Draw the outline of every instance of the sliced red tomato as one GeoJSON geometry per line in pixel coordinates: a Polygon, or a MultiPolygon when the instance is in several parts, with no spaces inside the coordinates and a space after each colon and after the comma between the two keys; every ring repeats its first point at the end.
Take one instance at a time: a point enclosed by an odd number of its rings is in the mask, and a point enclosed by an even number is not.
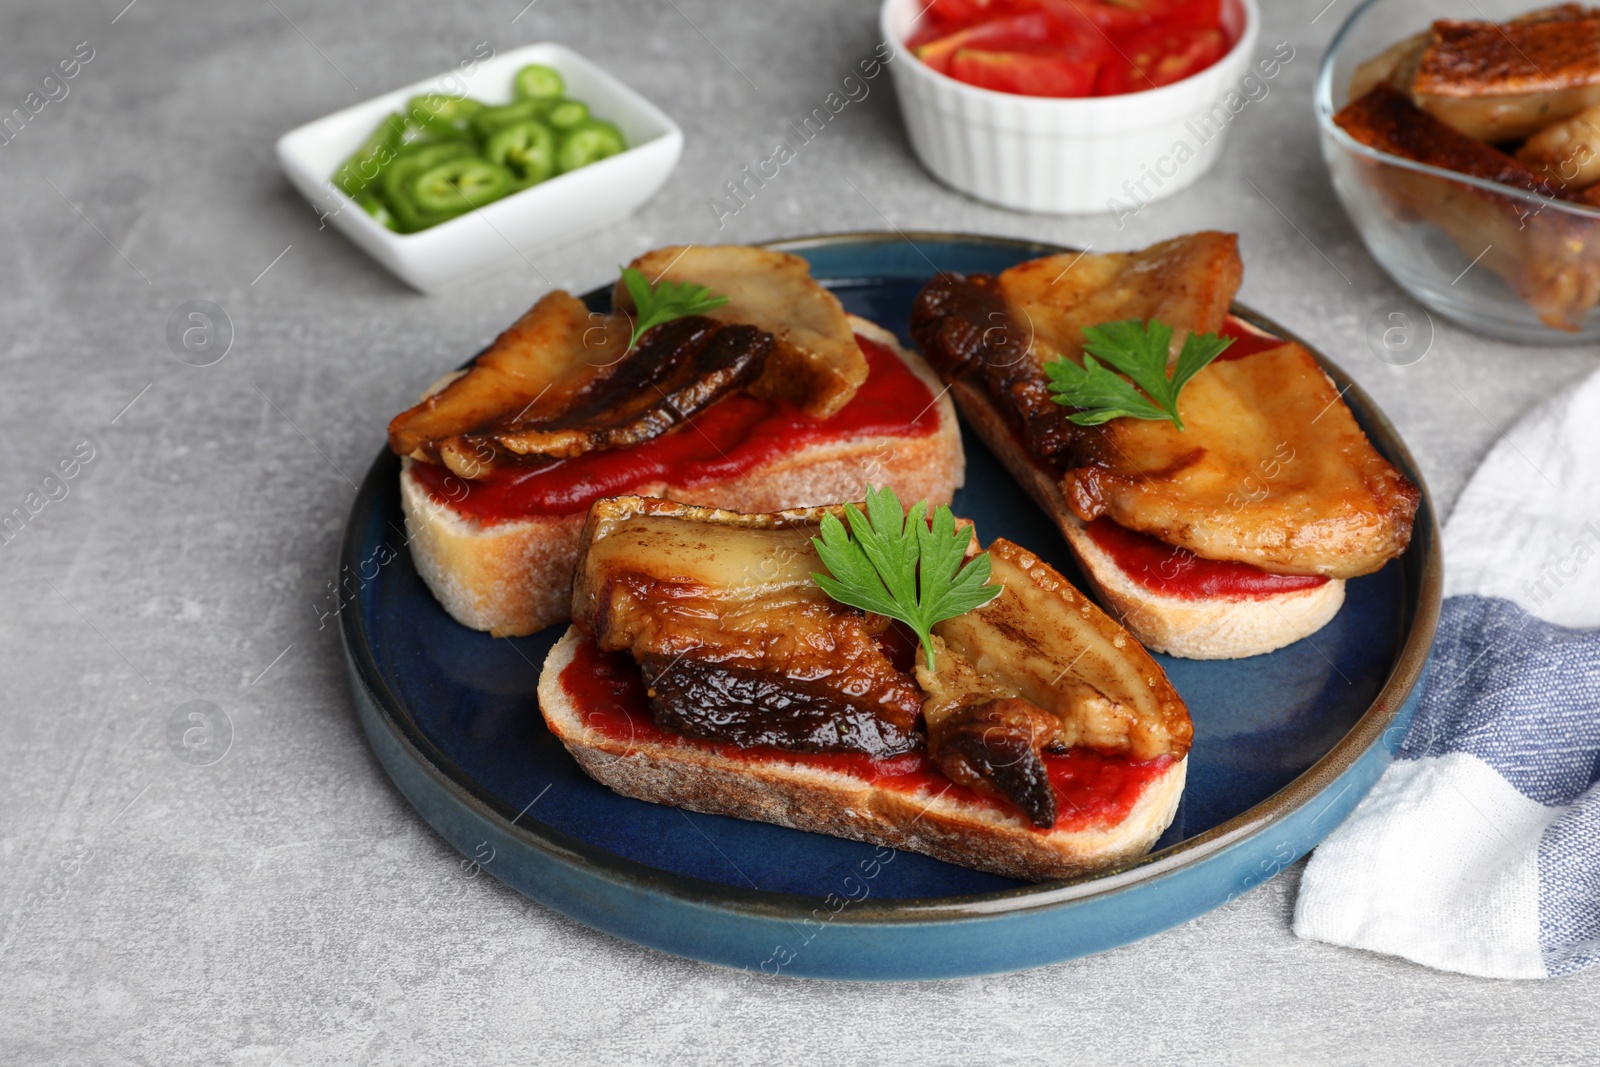
{"type": "Polygon", "coordinates": [[[915,53],[925,64],[942,73],[949,74],[951,58],[962,49],[1035,52],[1054,51],[1074,60],[1098,63],[1111,47],[1084,19],[1081,25],[1064,21],[1049,13],[1036,11],[989,20],[940,38],[916,48],[915,53]]]}
{"type": "Polygon", "coordinates": [[[1040,12],[993,19],[940,37],[915,49],[916,56],[930,67],[942,73],[949,74],[951,58],[963,48],[1012,49],[1048,44],[1052,26],[1050,18],[1040,12]]]}
{"type": "Polygon", "coordinates": [[[1157,27],[1129,37],[1120,47],[1122,57],[1102,67],[1096,87],[1096,95],[1114,95],[1136,92],[1171,84],[1204,70],[1219,60],[1228,50],[1229,44],[1222,30],[1215,28],[1183,27],[1177,28],[1157,27]]]}
{"type": "Polygon", "coordinates": [[[1008,13],[1008,0],[930,0],[924,12],[924,17],[958,28],[970,25],[984,18],[1008,13]]]}
{"type": "MultiPolygon", "coordinates": [[[[1120,40],[1133,34],[1156,26],[1220,28],[1221,0],[1064,0],[1072,4],[1108,35],[1120,40]]],[[[1042,3],[1063,2],[1062,0],[1031,0],[1042,3]]]]}
{"type": "Polygon", "coordinates": [[[1013,52],[1054,55],[1068,61],[1099,67],[1112,53],[1111,44],[1088,20],[1069,7],[1065,15],[1041,10],[988,20],[917,47],[914,52],[925,64],[942,73],[951,74],[950,64],[956,53],[964,49],[992,52],[1013,52]]]}
{"type": "Polygon", "coordinates": [[[956,79],[981,88],[1023,95],[1051,97],[1083,97],[1093,93],[1099,63],[1077,61],[1058,55],[1011,51],[992,51],[973,49],[959,49],[951,60],[950,75],[956,79]]]}

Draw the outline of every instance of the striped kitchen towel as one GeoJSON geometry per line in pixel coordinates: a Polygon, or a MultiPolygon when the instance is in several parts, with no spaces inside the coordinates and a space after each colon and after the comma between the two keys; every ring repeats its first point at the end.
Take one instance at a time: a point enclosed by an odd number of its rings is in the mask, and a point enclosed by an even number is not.
{"type": "Polygon", "coordinates": [[[1546,402],[1496,444],[1462,495],[1444,531],[1445,596],[1439,634],[1423,702],[1395,761],[1352,815],[1315,852],[1305,870],[1294,918],[1294,931],[1302,937],[1399,956],[1436,968],[1489,977],[1542,978],[1572,973],[1600,960],[1600,659],[1600,383],[1599,372],[1574,390],[1546,402]]]}

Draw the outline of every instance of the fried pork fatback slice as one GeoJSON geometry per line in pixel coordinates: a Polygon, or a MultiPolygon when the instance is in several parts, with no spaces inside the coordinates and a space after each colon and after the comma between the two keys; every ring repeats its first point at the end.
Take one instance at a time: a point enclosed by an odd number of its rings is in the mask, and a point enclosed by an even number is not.
{"type": "MultiPolygon", "coordinates": [[[[1183,759],[1193,738],[1188,710],[1157,663],[1130,635],[1060,574],[1029,550],[1002,538],[989,545],[992,584],[1001,587],[1001,594],[987,605],[935,625],[934,633],[954,656],[971,665],[977,677],[997,693],[1018,696],[1050,712],[1059,723],[1053,741],[1065,749],[1081,745],[1102,753],[1147,760],[1163,756],[1183,759]]],[[[928,676],[919,667],[919,680],[928,676]]]]}
{"type": "MultiPolygon", "coordinates": [[[[811,277],[809,265],[801,256],[743,245],[668,247],[644,254],[631,263],[653,284],[662,281],[700,285],[728,298],[727,304],[706,313],[718,321],[751,325],[773,334],[778,342],[761,378],[750,389],[756,395],[787,400],[813,418],[828,418],[846,405],[867,378],[868,369],[840,301],[811,277]]],[[[620,279],[614,294],[614,307],[631,312],[633,300],[620,279]]]]}
{"type": "Polygon", "coordinates": [[[390,447],[399,455],[436,461],[440,445],[514,415],[533,422],[565,411],[602,370],[617,363],[627,348],[630,330],[626,319],[592,315],[584,303],[564,291],[555,291],[542,298],[475,360],[472,368],[394,419],[389,426],[390,447]]]}
{"type": "Polygon", "coordinates": [[[927,695],[924,710],[930,755],[951,779],[1012,801],[1039,827],[1054,824],[1055,800],[1041,756],[1043,750],[1079,747],[1142,761],[1165,756],[1183,760],[1192,742],[1192,725],[1187,709],[1160,667],[1126,631],[1038,556],[1007,540],[998,539],[990,546],[991,582],[1002,590],[991,603],[935,625],[935,668],[920,656],[916,676],[927,695]]]}
{"type": "Polygon", "coordinates": [[[1405,95],[1387,84],[1380,84],[1336,113],[1333,121],[1359,142],[1395,156],[1548,197],[1560,197],[1560,187],[1508,153],[1461,133],[1432,115],[1417,108],[1405,95]]]}
{"type": "Polygon", "coordinates": [[[1041,827],[1055,824],[1055,798],[1040,752],[1078,746],[1138,760],[1185,756],[1192,733],[1186,709],[1158,666],[1130,635],[1033,554],[1002,539],[991,548],[992,583],[1002,589],[991,603],[937,625],[936,671],[921,656],[915,678],[893,666],[874,639],[888,623],[830,600],[810,577],[825,570],[810,542],[828,508],[750,516],[644,498],[615,498],[596,503],[586,526],[573,603],[573,621],[607,650],[630,652],[643,669],[656,722],[675,733],[745,746],[759,744],[797,751],[859,751],[874,756],[894,753],[902,736],[919,745],[911,726],[919,710],[925,715],[929,754],[951,779],[1012,802],[1041,827]]]}
{"type": "Polygon", "coordinates": [[[949,378],[979,378],[990,395],[1015,418],[1029,452],[1046,466],[1060,466],[1078,433],[1064,409],[1053,402],[1044,365],[1057,357],[1081,361],[1083,327],[1130,318],[1157,318],[1173,327],[1178,347],[1189,332],[1211,332],[1222,326],[1242,274],[1236,235],[1206,231],[1169,240],[1135,253],[1063,254],[1027,261],[996,276],[940,274],[914,301],[911,331],[922,352],[949,378]]]}
{"type": "MultiPolygon", "coordinates": [[[[1331,383],[1304,348],[1288,345],[1239,360],[1213,363],[1194,378],[1179,397],[1184,431],[1168,422],[1121,418],[1098,427],[1075,428],[1069,447],[1055,456],[1068,506],[1085,522],[1101,515],[1209,559],[1237,560],[1274,572],[1349,577],[1370,572],[1405,549],[1418,496],[1415,489],[1371,447],[1331,383]],[[1251,500],[1269,470],[1275,473],[1264,499],[1251,500]]],[[[1189,334],[1215,332],[1223,326],[1243,273],[1235,235],[1204,231],[1130,253],[1047,257],[1014,267],[999,276],[999,294],[1013,321],[1032,329],[1031,359],[1036,365],[1057,356],[1081,362],[1084,327],[1131,318],[1157,319],[1174,328],[1174,352],[1189,334]]]]}
{"type": "Polygon", "coordinates": [[[1600,101],[1600,19],[1591,10],[1582,17],[1546,17],[1500,25],[1483,21],[1436,20],[1430,39],[1419,60],[1410,88],[1414,103],[1452,127],[1483,142],[1516,141],[1600,101]]]}
{"type": "Polygon", "coordinates": [[[1174,328],[1174,345],[1180,347],[1189,332],[1206,333],[1221,329],[1243,276],[1236,235],[1209,230],[1174,238],[1133,253],[1060,254],[1027,261],[998,275],[999,297],[1032,341],[1032,359],[1036,365],[1061,356],[1081,362],[1084,327],[1133,318],[1161,320],[1174,328]]]}
{"type": "Polygon", "coordinates": [[[546,295],[463,373],[453,377],[389,424],[391,448],[403,456],[442,463],[464,478],[483,477],[493,466],[523,457],[553,459],[639,444],[661,434],[759,376],[773,345],[772,335],[746,325],[729,325],[694,315],[670,321],[646,332],[633,349],[628,346],[630,328],[626,316],[591,314],[582,302],[561,291],[546,295]]]}
{"type": "Polygon", "coordinates": [[[870,627],[864,613],[833,601],[812,581],[811,573],[825,571],[810,542],[823,512],[815,509],[754,516],[645,498],[624,497],[598,501],[591,510],[581,539],[573,600],[573,621],[608,651],[629,651],[644,671],[655,721],[675,733],[743,746],[766,745],[796,751],[854,751],[877,757],[904,753],[921,745],[915,726],[923,696],[908,673],[895,668],[873,637],[886,626],[870,627]]]}
{"type": "Polygon", "coordinates": [[[1241,272],[1233,235],[1197,233],[1137,253],[1049,257],[1012,268],[996,281],[940,276],[922,292],[914,305],[913,332],[931,359],[951,379],[982,378],[990,398],[1015,422],[1032,458],[1058,475],[1065,502],[1083,522],[1102,516],[1208,559],[1243,561],[1267,571],[1345,577],[1368,573],[1404,549],[1419,495],[1372,447],[1310,353],[1294,344],[1211,364],[1192,379],[1179,398],[1184,431],[1168,422],[1119,418],[1098,427],[1075,427],[1049,393],[1042,364],[1053,358],[1081,360],[1083,327],[1129,318],[1158,319],[1173,327],[1175,352],[1190,332],[1213,332],[1223,325],[1241,272]],[[982,323],[997,314],[1005,329],[984,328],[982,323]]]}
{"type": "Polygon", "coordinates": [[[1239,359],[1216,361],[1194,377],[1178,398],[1184,431],[1169,422],[1122,418],[1084,431],[1061,484],[1069,507],[1084,522],[1102,516],[1208,559],[1240,561],[1274,573],[1318,575],[1343,579],[1373,572],[1406,549],[1420,492],[1372,447],[1334,385],[1305,348],[1291,343],[1239,359]]]}

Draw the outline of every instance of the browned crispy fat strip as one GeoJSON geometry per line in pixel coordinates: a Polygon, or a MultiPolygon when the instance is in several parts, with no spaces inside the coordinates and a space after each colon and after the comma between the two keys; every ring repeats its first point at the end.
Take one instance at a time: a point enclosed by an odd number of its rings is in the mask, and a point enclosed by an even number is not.
{"type": "Polygon", "coordinates": [[[1067,455],[1079,430],[1068,418],[1069,412],[1052,400],[1041,364],[1032,348],[1033,338],[1006,309],[995,277],[980,274],[968,277],[941,273],[919,293],[912,308],[911,333],[919,348],[947,378],[972,377],[982,382],[1017,420],[1017,427],[1031,454],[1047,465],[1054,465],[1067,455]]]}
{"type": "Polygon", "coordinates": [[[1185,431],[1166,421],[1117,419],[1096,427],[1075,427],[1049,395],[1041,361],[1060,351],[1062,358],[1079,358],[1083,327],[1124,318],[1157,318],[1174,327],[1176,337],[1221,328],[1240,272],[1232,235],[1201,234],[1138,253],[1052,257],[1011,269],[999,281],[944,275],[929,284],[914,302],[912,332],[932,362],[965,389],[976,378],[1009,420],[1022,448],[1057,475],[1063,501],[1083,523],[1102,516],[1208,559],[1240,561],[1270,572],[1347,578],[1370,573],[1406,549],[1418,500],[1417,490],[1373,449],[1327,377],[1303,348],[1289,344],[1239,360],[1215,362],[1192,380],[1179,400],[1185,431]],[[1272,491],[1262,496],[1240,489],[1271,478],[1272,491]],[[1016,343],[1020,321],[1032,322],[1036,332],[1016,343]]]}
{"type": "Polygon", "coordinates": [[[1422,54],[1410,89],[1416,104],[1458,131],[1483,141],[1518,141],[1550,123],[1570,116],[1600,100],[1600,18],[1549,17],[1500,25],[1479,21],[1439,20],[1433,24],[1430,42],[1422,54]]]}
{"type": "Polygon", "coordinates": [[[1549,181],[1567,190],[1581,190],[1600,181],[1600,105],[1594,105],[1569,118],[1546,127],[1523,143],[1517,153],[1517,158],[1546,176],[1549,181]]]}
{"type": "Polygon", "coordinates": [[[1081,362],[1084,328],[1123,319],[1158,319],[1174,328],[1174,344],[1180,347],[1189,332],[1206,333],[1221,329],[1242,279],[1243,267],[1236,234],[1200,230],[1132,252],[1054,255],[1027,261],[1004,271],[998,278],[999,293],[1006,306],[1030,339],[1034,362],[1041,363],[1059,356],[1081,362]]]}
{"type": "Polygon", "coordinates": [[[1552,198],[1560,198],[1561,190],[1536,171],[1505,152],[1462,133],[1415,106],[1404,94],[1383,83],[1347,105],[1334,116],[1334,122],[1361,143],[1396,156],[1552,198]]]}
{"type": "Polygon", "coordinates": [[[1353,100],[1364,96],[1380,83],[1387,83],[1405,92],[1414,79],[1417,66],[1430,40],[1430,31],[1424,31],[1396,43],[1381,53],[1362,62],[1353,71],[1348,88],[1348,99],[1353,100]]]}
{"type": "Polygon", "coordinates": [[[1208,559],[1239,561],[1273,573],[1320,575],[1343,580],[1376,571],[1407,548],[1420,495],[1417,489],[1371,446],[1331,380],[1302,346],[1287,344],[1240,359],[1215,362],[1193,378],[1178,400],[1185,431],[1164,420],[1117,419],[1086,430],[1060,483],[1068,505],[1085,522],[1102,516],[1208,559]]]}
{"type": "Polygon", "coordinates": [[[868,364],[839,300],[811,277],[806,261],[791,254],[743,246],[660,248],[633,261],[650,281],[703,285],[728,301],[703,315],[655,326],[629,350],[634,310],[627,288],[619,280],[614,297],[615,314],[591,314],[583,302],[562,291],[546,295],[465,372],[390,422],[390,444],[396,454],[444,464],[465,478],[479,478],[501,463],[569,457],[591,451],[632,446],[659,435],[735,389],[791,402],[813,418],[827,418],[849,403],[868,376],[868,364]]]}
{"type": "Polygon", "coordinates": [[[1036,826],[1048,828],[1055,824],[1058,812],[1055,792],[1038,752],[1056,733],[1057,720],[1048,712],[1022,698],[982,697],[956,708],[929,733],[929,754],[941,771],[953,781],[985,794],[1001,797],[1015,804],[1036,826]]]}
{"type": "Polygon", "coordinates": [[[989,545],[993,583],[1003,592],[988,605],[935,625],[937,670],[929,670],[921,657],[916,676],[928,695],[924,708],[932,745],[943,731],[960,728],[966,711],[985,699],[1019,699],[1048,713],[1055,720],[1053,733],[1026,727],[1033,715],[1006,715],[1015,722],[1003,732],[1031,734],[1031,748],[1084,746],[1096,751],[1144,761],[1165,755],[1181,760],[1190,747],[1193,731],[1187,709],[1156,662],[1128,633],[1062,576],[1033,553],[1003,538],[989,545]]]}

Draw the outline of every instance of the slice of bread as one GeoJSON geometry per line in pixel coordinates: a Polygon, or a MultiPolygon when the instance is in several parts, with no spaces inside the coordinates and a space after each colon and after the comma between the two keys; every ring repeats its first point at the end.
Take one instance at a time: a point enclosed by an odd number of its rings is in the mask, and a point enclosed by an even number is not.
{"type": "Polygon", "coordinates": [[[1236,659],[1268,653],[1313,634],[1333,618],[1344,602],[1345,581],[1334,579],[1310,588],[1262,596],[1182,598],[1155,591],[1137,581],[1091,539],[1085,524],[1069,509],[1056,478],[1031,455],[980,384],[957,379],[950,389],[969,425],[1061,530],[1101,604],[1150,650],[1190,659],[1236,659]]]}
{"type": "Polygon", "coordinates": [[[549,728],[593,779],[625,796],[702,812],[769,823],[923,853],[955,864],[1031,881],[1057,880],[1126,863],[1148,852],[1174,818],[1186,778],[1187,758],[1176,762],[1149,784],[1121,823],[1101,829],[1039,831],[1019,813],[948,796],[941,790],[905,792],[879,786],[853,774],[776,756],[757,759],[723,756],[712,744],[621,741],[586,724],[586,710],[561,683],[561,672],[571,663],[582,634],[573,626],[552,649],[543,665],[538,691],[540,709],[549,728]]]}
{"type": "MultiPolygon", "coordinates": [[[[585,513],[484,523],[433,497],[411,472],[412,459],[402,463],[401,495],[413,560],[424,581],[451,616],[466,626],[501,636],[525,636],[569,617],[572,577],[585,513]]],[[[918,355],[903,348],[891,333],[865,320],[850,315],[851,327],[860,335],[888,347],[930,388],[940,421],[934,433],[915,437],[871,437],[807,446],[730,481],[685,487],[658,480],[629,488],[626,493],[758,513],[862,499],[866,485],[893,487],[903,500],[947,504],[964,479],[965,463],[954,407],[940,380],[918,355]]]]}

